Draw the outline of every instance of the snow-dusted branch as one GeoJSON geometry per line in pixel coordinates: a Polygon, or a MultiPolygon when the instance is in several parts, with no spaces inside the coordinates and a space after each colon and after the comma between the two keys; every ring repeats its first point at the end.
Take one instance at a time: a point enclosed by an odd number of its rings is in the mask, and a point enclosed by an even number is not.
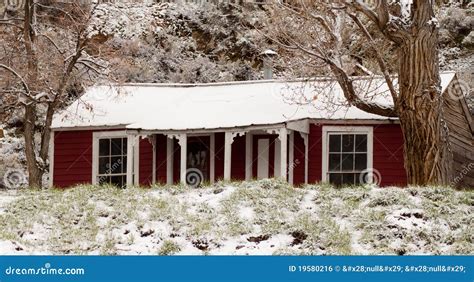
{"type": "Polygon", "coordinates": [[[394,42],[399,44],[407,38],[408,34],[403,25],[402,19],[389,13],[389,6],[387,0],[377,0],[377,4],[375,9],[371,9],[367,4],[360,0],[345,0],[346,5],[365,15],[370,21],[374,23],[381,33],[388,39],[394,42]]]}
{"type": "Polygon", "coordinates": [[[374,53],[375,57],[386,82],[390,92],[396,109],[398,102],[398,93],[394,86],[394,85],[386,64],[379,52],[375,46],[373,37],[372,36],[364,25],[356,15],[348,13],[349,17],[353,20],[362,32],[369,42],[368,44],[374,53]]]}
{"type": "Polygon", "coordinates": [[[27,83],[26,82],[23,77],[14,70],[8,66],[3,64],[0,64],[0,68],[2,68],[8,71],[20,80],[24,89],[24,93],[27,95],[30,95],[30,90],[27,83]]]}

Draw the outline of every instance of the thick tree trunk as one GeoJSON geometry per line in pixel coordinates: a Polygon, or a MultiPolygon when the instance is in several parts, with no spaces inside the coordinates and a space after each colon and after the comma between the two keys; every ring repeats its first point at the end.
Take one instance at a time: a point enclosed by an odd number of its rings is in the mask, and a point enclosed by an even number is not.
{"type": "MultiPolygon", "coordinates": [[[[24,129],[25,151],[28,173],[29,188],[42,188],[42,177],[44,173],[43,167],[39,164],[36,151],[35,138],[37,115],[37,103],[31,100],[24,106],[25,110],[24,121],[24,129]]],[[[28,70],[26,78],[30,87],[28,94],[37,93],[36,89],[39,75],[38,66],[38,59],[35,46],[36,40],[36,34],[33,28],[34,10],[33,8],[34,0],[27,0],[24,5],[24,20],[23,39],[25,46],[27,63],[28,65],[27,70],[28,70]]]]}
{"type": "Polygon", "coordinates": [[[409,184],[416,185],[439,184],[448,184],[450,179],[449,160],[449,142],[447,138],[447,129],[444,125],[443,102],[440,82],[437,45],[438,41],[437,27],[429,22],[433,15],[430,4],[423,7],[416,7],[411,33],[404,41],[400,49],[399,60],[400,58],[399,73],[400,95],[398,113],[404,137],[405,165],[409,184]]]}
{"type": "Polygon", "coordinates": [[[25,106],[25,117],[24,130],[25,148],[25,152],[29,177],[28,176],[29,187],[34,188],[42,188],[42,177],[44,173],[42,169],[39,165],[37,159],[34,140],[35,132],[36,110],[36,105],[31,105],[25,106]]]}

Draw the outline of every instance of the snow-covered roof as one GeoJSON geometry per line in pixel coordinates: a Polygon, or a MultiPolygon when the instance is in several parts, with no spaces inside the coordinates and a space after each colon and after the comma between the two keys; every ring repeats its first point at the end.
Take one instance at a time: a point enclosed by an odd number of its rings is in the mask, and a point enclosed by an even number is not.
{"type": "MultiPolygon", "coordinates": [[[[364,112],[353,106],[347,106],[339,86],[335,81],[328,79],[314,79],[287,82],[274,80],[203,84],[135,84],[98,86],[88,89],[84,95],[65,110],[55,116],[52,127],[56,129],[64,128],[124,126],[129,129],[167,131],[229,128],[277,124],[304,119],[359,120],[387,120],[388,118],[364,112]]],[[[366,99],[388,107],[393,104],[383,78],[356,78],[357,92],[366,99]]],[[[454,72],[441,74],[443,92],[455,76],[454,72]]]]}

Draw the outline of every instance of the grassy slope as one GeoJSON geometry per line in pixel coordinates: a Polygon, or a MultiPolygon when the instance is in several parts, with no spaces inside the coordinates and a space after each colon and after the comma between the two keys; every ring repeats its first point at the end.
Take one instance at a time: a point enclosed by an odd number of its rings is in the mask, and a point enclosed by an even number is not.
{"type": "Polygon", "coordinates": [[[121,190],[109,187],[95,187],[85,186],[67,190],[21,191],[13,201],[4,204],[4,210],[0,210],[0,253],[71,254],[474,254],[474,215],[474,192],[460,192],[445,188],[414,188],[402,189],[352,188],[338,189],[322,186],[309,186],[302,189],[293,189],[282,183],[274,181],[220,183],[213,187],[192,190],[179,187],[157,187],[153,189],[140,189],[136,188],[121,190]]]}

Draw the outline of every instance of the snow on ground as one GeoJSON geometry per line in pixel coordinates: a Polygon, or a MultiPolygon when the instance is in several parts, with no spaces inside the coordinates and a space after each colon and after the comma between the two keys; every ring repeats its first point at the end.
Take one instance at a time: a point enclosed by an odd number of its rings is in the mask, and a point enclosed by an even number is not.
{"type": "Polygon", "coordinates": [[[0,194],[0,214],[5,213],[5,209],[7,205],[14,201],[18,198],[18,193],[15,192],[17,191],[1,191],[0,194]]]}
{"type": "Polygon", "coordinates": [[[0,254],[116,254],[125,255],[140,254],[155,255],[278,255],[282,254],[307,255],[344,254],[474,254],[473,216],[474,208],[474,193],[443,188],[390,188],[352,187],[337,189],[324,185],[293,188],[282,182],[269,180],[255,182],[219,183],[211,187],[192,189],[179,186],[167,187],[118,189],[110,187],[97,187],[83,186],[63,191],[57,190],[5,192],[0,193],[0,254]]]}

